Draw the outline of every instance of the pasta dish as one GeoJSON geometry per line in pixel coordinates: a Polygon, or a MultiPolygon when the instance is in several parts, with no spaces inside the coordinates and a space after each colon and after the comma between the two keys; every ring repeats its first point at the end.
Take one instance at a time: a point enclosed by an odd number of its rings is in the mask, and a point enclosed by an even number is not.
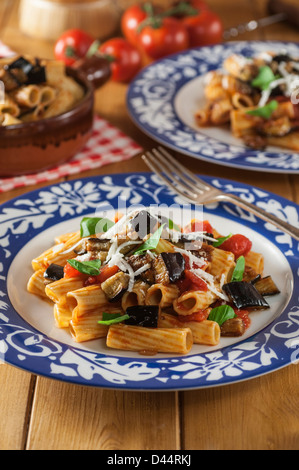
{"type": "Polygon", "coordinates": [[[154,215],[149,210],[140,210],[124,215],[116,215],[114,220],[97,217],[84,217],[77,232],[58,235],[53,246],[32,260],[33,273],[28,282],[28,291],[53,303],[53,317],[57,327],[67,329],[75,342],[80,343],[105,337],[107,348],[135,351],[145,355],[160,353],[188,354],[194,344],[217,346],[221,337],[241,337],[250,325],[250,312],[269,308],[266,296],[278,294],[279,290],[270,275],[263,277],[264,265],[264,256],[252,250],[252,242],[242,234],[221,235],[208,221],[191,220],[187,226],[180,227],[164,216],[154,215]]]}
{"type": "Polygon", "coordinates": [[[10,59],[0,59],[0,80],[4,86],[4,95],[0,101],[0,126],[8,126],[37,121],[43,119],[55,117],[68,111],[74,107],[83,97],[85,93],[83,87],[66,74],[66,70],[63,62],[47,60],[32,59],[21,57],[10,59]]]}
{"type": "Polygon", "coordinates": [[[299,109],[298,105],[299,87],[299,59],[290,57],[284,53],[279,54],[271,53],[262,53],[255,57],[248,58],[237,54],[232,55],[224,61],[223,70],[211,71],[205,78],[205,86],[204,91],[207,102],[206,106],[195,113],[195,121],[200,127],[229,125],[234,137],[242,139],[246,146],[255,149],[264,149],[269,145],[297,151],[299,150],[299,109]]]}

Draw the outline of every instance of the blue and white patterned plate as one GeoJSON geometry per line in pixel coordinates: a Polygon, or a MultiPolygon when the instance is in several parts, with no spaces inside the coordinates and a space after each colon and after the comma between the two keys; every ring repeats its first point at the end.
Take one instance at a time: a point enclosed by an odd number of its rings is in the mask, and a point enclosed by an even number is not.
{"type": "MultiPolygon", "coordinates": [[[[182,203],[177,196],[164,186],[155,175],[147,173],[95,177],[56,184],[21,196],[0,206],[0,357],[2,361],[37,375],[77,384],[101,387],[135,390],[179,390],[218,386],[250,379],[271,372],[295,362],[299,351],[299,262],[298,243],[272,226],[229,204],[215,204],[205,207],[204,214],[221,233],[242,233],[252,238],[254,250],[264,253],[266,261],[265,272],[271,274],[282,293],[270,299],[271,310],[252,314],[252,324],[245,337],[236,339],[222,338],[220,346],[215,348],[195,346],[187,356],[163,355],[148,357],[133,353],[107,349],[104,339],[80,344],[74,343],[67,331],[56,328],[53,319],[53,306],[26,291],[26,284],[32,272],[31,260],[52,245],[54,237],[78,229],[82,216],[99,213],[104,206],[117,207],[120,201],[126,201],[128,206],[137,205],[149,206],[162,204],[173,205],[182,203]]],[[[224,191],[231,192],[257,205],[294,225],[298,225],[299,207],[292,202],[260,189],[227,180],[203,177],[209,182],[224,191]]]]}
{"type": "Polygon", "coordinates": [[[241,141],[233,137],[229,129],[219,128],[200,128],[195,124],[194,115],[196,110],[203,107],[205,103],[203,82],[205,74],[210,71],[222,68],[223,60],[234,53],[241,54],[251,58],[254,54],[266,51],[286,51],[295,56],[299,56],[299,44],[276,42],[251,42],[231,42],[215,46],[189,50],[163,59],[154,63],[143,70],[130,85],[127,96],[127,105],[131,118],[141,130],[155,140],[171,149],[192,157],[202,160],[231,167],[257,171],[299,174],[299,153],[278,148],[270,147],[265,151],[257,151],[246,148],[241,141]]]}

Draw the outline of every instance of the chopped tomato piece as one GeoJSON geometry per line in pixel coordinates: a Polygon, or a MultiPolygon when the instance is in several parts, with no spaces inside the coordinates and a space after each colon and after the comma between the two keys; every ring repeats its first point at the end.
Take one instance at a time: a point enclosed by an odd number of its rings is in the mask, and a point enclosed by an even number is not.
{"type": "Polygon", "coordinates": [[[245,310],[240,310],[233,307],[236,315],[237,315],[237,317],[242,319],[243,322],[246,329],[250,326],[251,322],[251,321],[249,317],[249,312],[245,310]]]}
{"type": "Polygon", "coordinates": [[[184,233],[199,232],[206,232],[211,234],[213,233],[213,229],[209,221],[202,221],[197,219],[193,219],[184,229],[183,231],[184,233]]]}
{"type": "Polygon", "coordinates": [[[193,290],[207,291],[208,289],[208,287],[205,281],[204,281],[193,273],[191,271],[185,270],[185,277],[191,281],[192,289],[193,290]]]}
{"type": "Polygon", "coordinates": [[[86,277],[87,276],[83,274],[73,267],[67,262],[64,268],[64,277],[67,278],[84,277],[86,277]]]}
{"type": "Polygon", "coordinates": [[[201,322],[207,319],[209,315],[211,309],[203,309],[205,310],[200,310],[189,315],[183,316],[185,315],[180,315],[178,316],[178,320],[182,322],[190,322],[192,321],[201,322]]]}
{"type": "Polygon", "coordinates": [[[223,243],[219,246],[220,249],[231,252],[234,254],[236,259],[237,259],[241,256],[246,256],[251,249],[252,247],[252,243],[246,236],[239,234],[235,234],[237,235],[233,235],[223,243]]]}
{"type": "Polygon", "coordinates": [[[110,267],[107,265],[103,267],[102,267],[100,271],[100,274],[96,276],[97,278],[97,283],[101,283],[100,284],[104,282],[109,278],[116,274],[119,270],[118,266],[114,266],[110,267]]]}
{"type": "Polygon", "coordinates": [[[190,271],[186,269],[184,272],[184,278],[180,279],[176,284],[179,289],[180,293],[181,294],[187,291],[198,290],[203,291],[207,291],[208,287],[206,283],[200,278],[190,271]]]}
{"type": "Polygon", "coordinates": [[[186,278],[182,278],[176,282],[176,284],[181,294],[191,289],[191,283],[190,279],[186,278]]]}

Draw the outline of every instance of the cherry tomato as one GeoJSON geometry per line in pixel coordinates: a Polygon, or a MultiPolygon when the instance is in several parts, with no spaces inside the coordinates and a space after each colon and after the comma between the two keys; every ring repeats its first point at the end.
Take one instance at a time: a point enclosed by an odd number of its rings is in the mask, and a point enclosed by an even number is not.
{"type": "Polygon", "coordinates": [[[159,22],[155,25],[150,25],[146,26],[141,30],[139,38],[141,46],[145,52],[150,58],[155,60],[177,52],[183,51],[189,47],[189,40],[187,31],[183,24],[178,19],[167,17],[157,21],[159,22]]]}
{"type": "Polygon", "coordinates": [[[99,51],[111,61],[112,80],[122,82],[129,82],[138,73],[142,66],[142,59],[140,53],[136,47],[123,38],[113,38],[100,45],[99,51]]]}
{"type": "Polygon", "coordinates": [[[207,9],[199,9],[199,15],[194,15],[186,16],[181,20],[188,32],[189,39],[189,43],[190,47],[196,47],[216,44],[222,42],[223,34],[223,25],[221,20],[219,16],[215,13],[207,9]]]}
{"type": "Polygon", "coordinates": [[[77,270],[68,263],[67,262],[64,268],[64,277],[66,278],[70,278],[81,277],[83,278],[87,276],[83,274],[77,270]]]}
{"type": "Polygon", "coordinates": [[[252,242],[245,236],[240,234],[236,234],[234,235],[233,235],[223,243],[219,246],[220,249],[231,252],[234,254],[236,259],[237,259],[241,256],[246,256],[246,254],[250,251],[252,247],[252,242]]]}
{"type": "Polygon", "coordinates": [[[72,66],[77,60],[85,57],[92,44],[94,43],[94,38],[90,35],[82,30],[76,29],[71,29],[62,34],[60,38],[57,41],[54,47],[54,52],[56,60],[62,61],[68,66],[72,66]]]}
{"type": "Polygon", "coordinates": [[[126,10],[123,14],[121,20],[121,26],[122,32],[126,39],[132,44],[136,46],[139,41],[139,35],[137,31],[139,25],[147,18],[147,14],[145,10],[142,5],[133,5],[126,10]]]}

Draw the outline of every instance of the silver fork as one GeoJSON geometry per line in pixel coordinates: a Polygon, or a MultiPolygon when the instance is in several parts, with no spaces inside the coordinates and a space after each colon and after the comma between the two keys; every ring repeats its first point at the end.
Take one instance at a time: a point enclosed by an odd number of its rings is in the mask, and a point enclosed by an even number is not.
{"type": "Polygon", "coordinates": [[[227,202],[232,203],[262,219],[270,223],[299,241],[299,228],[296,227],[286,222],[258,207],[248,202],[233,194],[224,193],[200,179],[182,165],[162,147],[158,147],[158,149],[154,149],[150,152],[146,152],[142,157],[145,162],[151,170],[159,176],[165,183],[169,187],[188,202],[194,204],[208,204],[214,202],[227,202]]]}

